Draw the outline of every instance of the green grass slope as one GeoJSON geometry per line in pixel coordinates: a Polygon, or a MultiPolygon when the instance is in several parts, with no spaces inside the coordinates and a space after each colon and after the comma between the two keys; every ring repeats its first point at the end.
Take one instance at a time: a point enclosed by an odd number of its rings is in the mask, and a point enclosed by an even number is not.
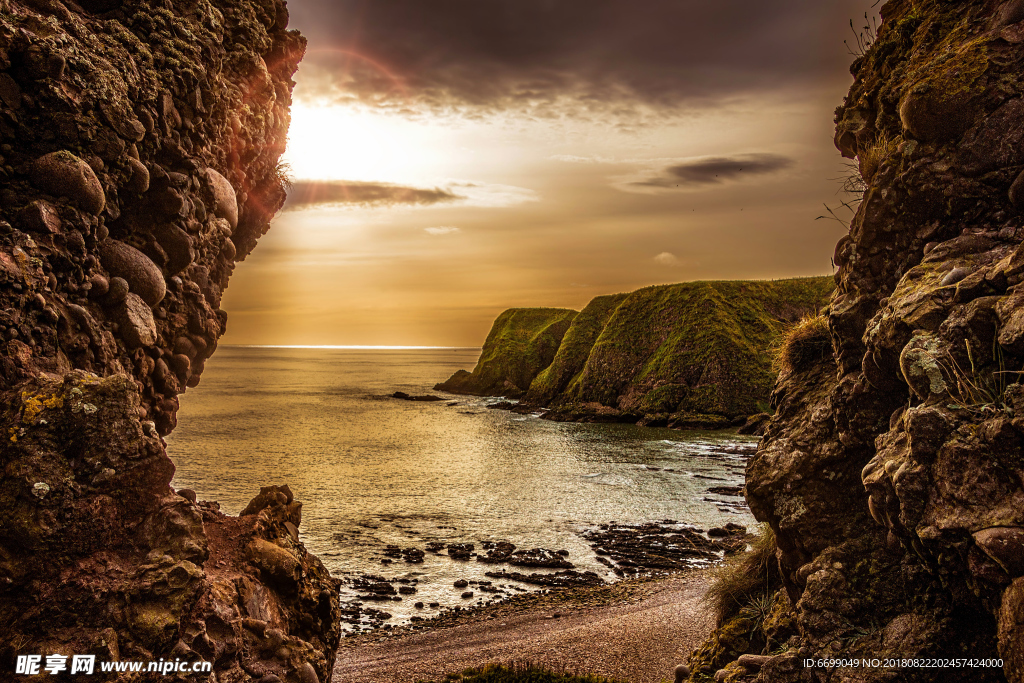
{"type": "Polygon", "coordinates": [[[472,373],[460,370],[445,382],[437,385],[434,389],[462,394],[485,395],[499,395],[515,398],[521,397],[539,372],[548,367],[554,358],[566,333],[577,314],[576,310],[549,308],[514,308],[505,311],[496,319],[482,349],[481,357],[472,373]]]}
{"type": "Polygon", "coordinates": [[[617,294],[596,297],[577,315],[563,338],[560,346],[551,364],[536,376],[523,400],[540,405],[547,405],[560,395],[584,368],[595,343],[604,330],[610,318],[629,294],[617,294]]]}
{"type": "MultiPolygon", "coordinates": [[[[579,368],[561,392],[551,398],[549,381],[536,387],[536,395],[555,408],[596,402],[638,417],[665,414],[695,414],[731,417],[764,411],[775,375],[770,350],[786,327],[802,316],[813,313],[826,302],[834,286],[831,276],[771,281],[712,281],[648,287],[627,295],[615,306],[581,366],[582,348],[572,351],[572,369],[579,368]]],[[[568,367],[559,369],[559,384],[570,371],[568,367]]],[[[565,337],[575,337],[572,328],[565,337]]]]}

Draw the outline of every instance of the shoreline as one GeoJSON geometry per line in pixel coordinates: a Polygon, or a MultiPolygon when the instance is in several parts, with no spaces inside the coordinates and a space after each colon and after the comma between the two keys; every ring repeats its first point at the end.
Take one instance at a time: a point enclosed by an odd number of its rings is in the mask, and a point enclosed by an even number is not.
{"type": "Polygon", "coordinates": [[[338,648],[333,680],[337,683],[371,683],[401,681],[442,680],[446,674],[490,663],[531,662],[553,668],[609,676],[640,683],[655,683],[671,679],[673,667],[682,662],[713,628],[712,620],[701,600],[715,574],[715,567],[690,569],[661,576],[633,577],[602,586],[573,587],[515,596],[501,603],[453,612],[417,624],[347,636],[338,648]]]}

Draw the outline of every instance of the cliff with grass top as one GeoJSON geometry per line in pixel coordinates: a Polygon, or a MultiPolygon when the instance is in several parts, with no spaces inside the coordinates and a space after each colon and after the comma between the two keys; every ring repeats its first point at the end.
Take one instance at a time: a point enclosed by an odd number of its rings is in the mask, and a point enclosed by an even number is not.
{"type": "Polygon", "coordinates": [[[484,344],[480,358],[472,373],[461,369],[445,382],[436,385],[435,389],[460,394],[485,395],[499,395],[515,398],[521,397],[539,372],[551,363],[564,336],[577,315],[575,310],[548,308],[515,308],[504,311],[495,321],[484,344]]]}
{"type": "Polygon", "coordinates": [[[889,0],[881,9],[882,23],[868,51],[853,63],[854,84],[836,114],[836,145],[844,156],[857,159],[864,190],[848,233],[836,246],[837,287],[821,325],[796,341],[773,390],[774,416],[747,471],[746,495],[752,512],[775,532],[774,569],[754,595],[741,595],[712,638],[690,658],[691,680],[782,682],[845,681],[1024,681],[1024,257],[1024,1],[889,0]],[[879,666],[804,668],[804,659],[879,660],[879,666]],[[828,354],[803,353],[803,349],[828,343],[828,354]]]}
{"type": "Polygon", "coordinates": [[[308,683],[328,680],[338,639],[337,583],[299,541],[301,506],[287,487],[265,487],[238,519],[169,485],[175,470],[161,438],[175,428],[178,394],[196,385],[228,321],[219,301],[236,263],[249,254],[286,197],[278,164],[286,142],[294,73],[306,47],[301,34],[287,30],[288,10],[281,0],[0,0],[0,431],[0,679],[12,678],[16,656],[65,655],[69,674],[73,655],[95,655],[95,680],[198,680],[191,674],[102,674],[101,663],[129,660],[207,662],[220,683],[257,680],[308,683]]]}
{"type": "Polygon", "coordinates": [[[563,311],[555,335],[548,332],[553,326],[548,309],[511,309],[498,318],[484,346],[480,362],[472,374],[461,371],[436,389],[471,387],[470,393],[521,398],[520,411],[546,407],[548,420],[638,422],[645,425],[716,428],[743,421],[744,417],[765,411],[773,378],[773,350],[783,331],[824,304],[834,285],[832,278],[803,278],[790,280],[698,282],[650,287],[630,293],[597,297],[578,314],[563,311]],[[511,320],[535,321],[519,331],[522,338],[547,338],[543,352],[527,357],[520,343],[510,343],[508,331],[511,320]]]}

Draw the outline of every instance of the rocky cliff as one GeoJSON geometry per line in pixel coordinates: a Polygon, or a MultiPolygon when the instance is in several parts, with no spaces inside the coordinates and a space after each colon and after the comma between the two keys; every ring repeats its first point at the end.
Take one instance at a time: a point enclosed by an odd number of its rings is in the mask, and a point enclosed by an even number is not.
{"type": "Polygon", "coordinates": [[[644,288],[632,293],[597,297],[577,315],[560,320],[556,346],[549,345],[556,335],[549,335],[545,351],[528,357],[509,346],[504,330],[512,318],[547,309],[514,309],[499,316],[484,346],[480,362],[472,374],[462,371],[436,389],[469,388],[465,393],[498,394],[522,399],[522,409],[551,408],[546,417],[557,420],[638,422],[649,425],[688,427],[724,427],[735,419],[765,411],[773,378],[772,346],[777,343],[783,330],[804,317],[816,315],[835,285],[831,278],[806,278],[774,281],[695,282],[644,288]],[[512,379],[512,367],[520,374],[512,379]]]}
{"type": "Polygon", "coordinates": [[[776,413],[747,472],[747,498],[753,513],[776,533],[782,585],[768,610],[748,611],[727,624],[692,658],[693,680],[719,679],[770,681],[1024,681],[1024,333],[1024,82],[1024,1],[947,2],[935,0],[890,0],[881,9],[883,21],[871,48],[851,66],[856,81],[836,115],[836,145],[844,156],[857,159],[866,189],[848,234],[835,248],[838,287],[827,310],[833,353],[782,373],[772,395],[776,413]],[[804,657],[879,659],[876,666],[830,670],[801,668],[804,657]],[[939,668],[885,663],[887,658],[1001,660],[1001,666],[932,662],[939,668]],[[764,655],[727,664],[745,650],[764,655]]]}
{"type": "Polygon", "coordinates": [[[161,437],[174,429],[178,393],[195,386],[227,323],[219,302],[235,264],[249,253],[286,197],[278,165],[288,129],[293,75],[305,49],[305,39],[287,27],[288,11],[281,0],[165,0],[0,0],[0,391],[3,395],[0,452],[0,656],[6,680],[17,655],[92,654],[102,660],[203,660],[213,663],[213,681],[327,681],[339,635],[334,581],[297,540],[302,508],[286,488],[267,487],[239,518],[226,517],[188,491],[176,493],[169,486],[174,470],[161,437]]]}

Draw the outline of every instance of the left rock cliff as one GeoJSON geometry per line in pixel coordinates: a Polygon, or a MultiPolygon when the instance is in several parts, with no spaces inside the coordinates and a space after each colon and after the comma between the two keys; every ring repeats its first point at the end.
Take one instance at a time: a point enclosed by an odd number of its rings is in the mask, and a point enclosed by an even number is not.
{"type": "Polygon", "coordinates": [[[286,198],[279,162],[286,141],[294,73],[306,47],[303,36],[287,29],[288,9],[280,0],[125,0],[0,0],[0,452],[0,671],[8,678],[19,655],[65,656],[68,676],[74,654],[96,656],[95,680],[328,681],[339,636],[336,582],[299,541],[301,506],[287,487],[265,486],[237,519],[169,484],[175,471],[162,438],[175,427],[178,394],[197,384],[227,322],[219,300],[236,263],[248,254],[286,198]],[[102,673],[100,662],[159,661],[211,663],[213,674],[102,673]]]}

